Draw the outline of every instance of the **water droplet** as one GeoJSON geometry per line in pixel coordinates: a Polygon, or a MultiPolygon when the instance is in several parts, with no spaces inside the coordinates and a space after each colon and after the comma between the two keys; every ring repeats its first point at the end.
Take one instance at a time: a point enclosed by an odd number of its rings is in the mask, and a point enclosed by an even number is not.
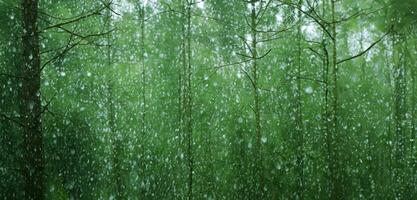
{"type": "Polygon", "coordinates": [[[34,102],[30,101],[28,104],[29,109],[32,110],[33,110],[34,106],[34,102]]]}
{"type": "Polygon", "coordinates": [[[305,88],[305,93],[310,94],[312,94],[314,91],[312,87],[311,86],[307,86],[309,87],[305,88]]]}
{"type": "Polygon", "coordinates": [[[238,120],[239,123],[243,123],[243,118],[241,117],[239,117],[238,120]]]}
{"type": "Polygon", "coordinates": [[[263,136],[261,138],[262,143],[266,143],[267,141],[267,137],[263,136]]]}

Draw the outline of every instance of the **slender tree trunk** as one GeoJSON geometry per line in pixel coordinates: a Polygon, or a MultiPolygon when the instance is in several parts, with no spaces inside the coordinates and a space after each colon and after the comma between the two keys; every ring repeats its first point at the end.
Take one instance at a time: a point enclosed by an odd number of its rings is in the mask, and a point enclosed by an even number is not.
{"type": "MultiPolygon", "coordinates": [[[[383,175],[389,175],[388,181],[388,185],[394,185],[394,179],[393,175],[394,167],[394,149],[392,143],[392,142],[394,138],[394,125],[393,121],[394,117],[394,89],[392,89],[391,92],[391,96],[389,100],[390,104],[390,109],[388,126],[387,137],[385,142],[388,146],[388,150],[389,154],[387,163],[388,169],[386,174],[383,175]]],[[[394,74],[393,76],[394,66],[389,62],[392,61],[392,55],[390,58],[389,54],[389,50],[387,50],[386,49],[385,57],[384,61],[385,61],[386,66],[390,68],[387,74],[387,79],[388,85],[392,88],[394,88],[393,84],[394,74]]],[[[391,198],[394,198],[393,192],[390,191],[394,189],[393,187],[383,187],[383,189],[387,189],[391,192],[389,193],[391,198]]],[[[392,38],[391,45],[392,47],[393,45],[394,40],[392,38]]],[[[389,45],[388,44],[386,48],[387,49],[389,45]]],[[[383,159],[384,155],[382,155],[383,159]]]]}
{"type": "Polygon", "coordinates": [[[41,122],[41,100],[40,96],[41,74],[40,62],[39,43],[39,33],[37,21],[38,17],[38,0],[23,0],[22,5],[23,13],[23,30],[24,30],[22,39],[23,49],[23,64],[21,72],[23,77],[21,91],[21,121],[23,125],[23,132],[24,144],[23,157],[25,164],[22,169],[24,180],[24,190],[26,199],[33,200],[37,200],[44,199],[44,174],[43,141],[41,122]]]}
{"type": "MultiPolygon", "coordinates": [[[[112,76],[114,72],[113,68],[112,57],[112,35],[110,32],[107,36],[107,62],[109,73],[107,78],[108,86],[108,94],[107,98],[108,104],[108,121],[111,135],[112,155],[112,170],[114,185],[115,199],[118,200],[123,199],[123,187],[121,161],[121,148],[122,144],[121,135],[118,134],[116,130],[115,114],[115,110],[114,101],[115,101],[114,94],[114,84],[112,76]]],[[[107,29],[110,31],[112,28],[112,14],[110,8],[107,11],[107,29]]],[[[111,1],[109,1],[109,8],[111,5],[111,1]]]]}
{"type": "MultiPolygon", "coordinates": [[[[333,184],[333,180],[332,178],[334,173],[333,162],[333,145],[331,125],[332,119],[331,120],[330,87],[330,79],[329,75],[330,67],[330,57],[329,52],[327,48],[328,41],[327,36],[325,31],[323,29],[322,35],[323,39],[322,40],[323,57],[322,61],[323,65],[323,69],[324,91],[324,115],[323,119],[326,147],[326,158],[328,174],[327,175],[327,185],[328,189],[327,190],[331,197],[333,184]]],[[[327,5],[328,0],[322,0],[322,14],[325,19],[327,16],[327,9],[328,3],[327,5]]]]}
{"type": "Polygon", "coordinates": [[[263,169],[262,146],[262,140],[261,123],[260,106],[260,102],[258,82],[259,76],[257,58],[258,60],[257,44],[258,46],[257,36],[258,38],[257,31],[257,14],[256,10],[255,1],[252,1],[251,4],[252,9],[251,10],[251,26],[250,24],[251,32],[251,36],[252,42],[251,40],[252,73],[253,83],[252,81],[253,87],[254,108],[255,120],[255,130],[256,140],[255,153],[256,159],[255,168],[257,176],[259,182],[259,186],[258,191],[260,196],[258,198],[264,198],[264,178],[263,169]]]}
{"type": "Polygon", "coordinates": [[[185,87],[185,83],[186,79],[185,74],[187,64],[186,45],[185,39],[186,37],[186,21],[184,13],[186,9],[185,6],[185,0],[178,0],[178,5],[181,11],[179,14],[179,19],[182,23],[181,24],[181,34],[180,38],[181,42],[181,50],[180,59],[181,63],[178,67],[178,126],[177,130],[178,136],[178,154],[176,157],[179,163],[178,168],[179,168],[178,173],[176,176],[178,179],[179,185],[186,184],[185,188],[182,186],[178,188],[179,194],[175,196],[178,198],[185,198],[182,196],[188,188],[188,177],[184,180],[182,178],[186,172],[186,170],[182,164],[184,163],[185,144],[186,140],[185,129],[184,125],[185,123],[185,111],[186,107],[185,104],[186,100],[185,95],[186,94],[185,87]]]}
{"type": "MultiPolygon", "coordinates": [[[[142,138],[147,133],[146,116],[147,98],[146,100],[147,85],[147,81],[146,77],[147,71],[145,57],[146,54],[145,43],[146,38],[145,31],[146,22],[145,17],[146,17],[145,10],[145,5],[143,1],[139,3],[139,7],[138,5],[139,10],[140,26],[140,42],[139,40],[140,48],[140,65],[139,70],[141,70],[141,76],[140,74],[141,84],[141,99],[139,108],[140,110],[140,131],[142,138]]],[[[145,157],[146,159],[145,152],[146,152],[145,143],[138,142],[138,150],[139,176],[143,181],[146,177],[145,166],[145,162],[146,164],[145,157]]],[[[140,183],[144,181],[139,182],[138,190],[140,198],[146,198],[146,189],[140,183]]]]}
{"type": "Polygon", "coordinates": [[[176,177],[178,182],[180,186],[176,186],[174,189],[180,191],[175,193],[175,198],[185,198],[182,196],[184,192],[185,194],[186,187],[181,185],[185,184],[183,178],[185,171],[182,164],[184,161],[184,150],[185,152],[184,145],[185,141],[184,124],[184,107],[185,109],[184,102],[184,93],[185,95],[184,86],[184,82],[185,78],[184,78],[186,62],[186,58],[185,44],[184,39],[186,35],[185,26],[185,22],[183,13],[185,9],[184,6],[184,0],[178,0],[178,5],[182,11],[179,15],[178,20],[182,22],[181,25],[181,33],[180,38],[181,42],[180,51],[181,51],[180,56],[180,64],[178,67],[178,98],[177,102],[178,108],[178,120],[177,124],[178,124],[176,131],[178,135],[178,143],[176,159],[179,164],[174,167],[178,167],[176,177]]]}
{"type": "MultiPolygon", "coordinates": [[[[297,171],[297,188],[296,195],[297,199],[304,199],[304,131],[303,127],[302,98],[301,94],[302,94],[301,76],[302,64],[302,51],[301,42],[302,38],[301,21],[302,13],[298,10],[298,19],[300,22],[297,29],[297,61],[298,59],[296,74],[297,74],[296,93],[296,103],[295,101],[296,106],[295,110],[296,116],[296,132],[297,136],[296,149],[296,154],[297,156],[296,160],[297,167],[296,165],[297,171]]],[[[299,6],[302,7],[302,0],[299,0],[299,6]]]]}
{"type": "Polygon", "coordinates": [[[141,47],[141,58],[142,72],[141,76],[142,80],[142,99],[141,106],[142,104],[141,121],[141,132],[143,136],[146,132],[146,106],[147,108],[146,101],[146,84],[147,86],[146,76],[147,70],[145,64],[145,53],[146,55],[145,48],[145,38],[146,40],[145,33],[145,6],[143,3],[140,9],[141,23],[140,29],[141,35],[140,43],[141,47]]]}
{"type": "Polygon", "coordinates": [[[188,118],[187,122],[188,142],[188,157],[189,179],[189,190],[188,197],[189,195],[189,200],[193,199],[193,175],[194,171],[193,166],[193,133],[192,112],[192,76],[191,55],[191,2],[188,2],[187,9],[187,41],[188,49],[187,47],[188,65],[188,69],[187,78],[188,86],[187,84],[188,90],[187,89],[188,100],[187,104],[188,108],[188,118]]]}
{"type": "Polygon", "coordinates": [[[403,52],[402,42],[399,34],[393,34],[393,50],[394,78],[394,114],[393,112],[394,120],[394,131],[395,135],[394,144],[394,165],[393,175],[395,187],[395,198],[404,198],[403,190],[404,176],[403,178],[404,163],[403,159],[405,154],[405,126],[406,122],[405,111],[405,76],[404,63],[402,62],[403,52]]]}
{"type": "MultiPolygon", "coordinates": [[[[416,106],[417,98],[416,91],[417,93],[416,82],[416,78],[417,74],[415,68],[417,64],[416,62],[416,58],[412,57],[410,53],[408,54],[409,58],[413,58],[412,61],[410,64],[411,72],[410,70],[411,76],[411,86],[412,94],[411,101],[412,105],[411,112],[411,132],[410,147],[411,163],[410,168],[411,170],[410,183],[417,183],[417,176],[414,174],[417,174],[417,161],[416,140],[416,134],[417,130],[416,123],[416,117],[417,111],[416,106]],[[414,63],[414,68],[413,66],[414,63]]],[[[415,191],[413,195],[417,195],[417,184],[411,184],[411,191],[415,191]]]]}
{"type": "Polygon", "coordinates": [[[187,158],[188,178],[187,184],[188,188],[188,198],[189,200],[193,199],[193,176],[194,172],[193,147],[193,138],[192,103],[192,65],[191,61],[192,57],[191,42],[191,7],[193,3],[191,0],[186,0],[182,5],[184,9],[183,16],[183,36],[182,38],[183,42],[182,47],[183,55],[183,71],[182,76],[183,99],[182,117],[182,126],[185,133],[187,158]]]}
{"type": "Polygon", "coordinates": [[[109,81],[108,86],[108,100],[107,98],[109,105],[108,116],[110,132],[112,137],[112,144],[111,142],[112,148],[112,173],[113,175],[112,180],[115,180],[114,184],[115,200],[119,200],[123,199],[123,188],[121,161],[121,150],[122,142],[121,137],[117,132],[115,126],[114,96],[113,85],[112,81],[109,81]]]}
{"type": "Polygon", "coordinates": [[[330,150],[331,158],[330,168],[331,174],[331,199],[339,199],[343,198],[342,193],[343,195],[342,189],[343,190],[341,183],[340,171],[342,170],[339,166],[339,156],[338,147],[339,143],[338,141],[339,137],[338,126],[338,79],[337,50],[337,44],[336,9],[335,9],[337,1],[335,0],[331,0],[331,14],[332,22],[331,26],[332,42],[332,84],[331,88],[332,90],[331,115],[331,127],[330,140],[331,146],[330,150]]]}
{"type": "MultiPolygon", "coordinates": [[[[374,167],[372,159],[374,155],[373,150],[374,142],[374,138],[370,136],[371,131],[364,126],[360,126],[360,132],[365,138],[365,145],[364,143],[365,152],[366,168],[367,181],[362,181],[361,185],[362,190],[365,190],[365,197],[370,198],[374,197],[374,182],[375,184],[374,177],[374,167]]],[[[367,65],[365,57],[360,57],[361,75],[361,81],[364,83],[359,86],[359,90],[361,94],[364,94],[359,98],[362,98],[361,103],[365,106],[361,108],[361,115],[366,116],[369,109],[371,109],[367,106],[366,102],[370,97],[369,93],[367,89],[370,86],[366,85],[368,81],[369,76],[367,74],[366,65],[367,65]]],[[[363,50],[363,45],[364,41],[363,32],[361,32],[360,37],[360,49],[363,50]]]]}
{"type": "MultiPolygon", "coordinates": [[[[185,69],[187,65],[186,44],[185,40],[186,36],[185,16],[184,14],[180,14],[182,22],[181,29],[181,41],[182,39],[181,46],[181,65],[178,69],[178,97],[179,121],[180,143],[180,147],[183,143],[184,137],[184,102],[185,96],[184,85],[185,77],[184,79],[185,73],[185,69]]],[[[181,9],[184,13],[185,9],[185,5],[184,0],[180,0],[179,2],[181,9]]]]}

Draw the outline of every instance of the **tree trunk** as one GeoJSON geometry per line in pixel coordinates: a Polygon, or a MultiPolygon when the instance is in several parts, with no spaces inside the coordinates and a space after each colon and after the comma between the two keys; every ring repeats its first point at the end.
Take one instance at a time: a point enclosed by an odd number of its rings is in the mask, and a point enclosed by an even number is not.
{"type": "Polygon", "coordinates": [[[405,91],[406,87],[405,82],[405,70],[404,63],[402,60],[404,55],[401,38],[399,34],[394,34],[393,39],[393,51],[394,77],[394,111],[393,115],[394,119],[394,137],[395,135],[394,144],[394,165],[393,175],[395,187],[395,196],[398,198],[404,198],[403,195],[404,176],[403,172],[404,168],[405,146],[405,130],[406,118],[405,114],[406,110],[405,105],[405,91]]]}
{"type": "MultiPolygon", "coordinates": [[[[112,76],[114,72],[113,70],[112,55],[112,35],[110,32],[107,36],[107,61],[108,69],[110,73],[107,78],[108,86],[108,94],[107,98],[108,104],[108,120],[111,136],[111,146],[112,150],[111,154],[112,164],[112,173],[114,182],[114,186],[115,198],[117,200],[123,199],[123,186],[122,175],[121,160],[122,144],[121,135],[118,134],[116,130],[115,114],[114,97],[114,88],[113,90],[114,85],[113,81],[112,76]]],[[[107,29],[110,31],[112,27],[112,14],[110,8],[107,10],[107,29]]],[[[108,1],[110,7],[112,2],[108,1]]]]}
{"type": "Polygon", "coordinates": [[[141,76],[142,80],[142,99],[141,106],[142,104],[141,119],[141,132],[143,136],[146,132],[146,105],[146,83],[147,85],[146,79],[146,75],[145,56],[145,29],[145,6],[143,3],[140,9],[141,23],[140,29],[141,33],[141,38],[140,42],[141,48],[141,58],[142,72],[141,76]]]}
{"type": "Polygon", "coordinates": [[[21,91],[21,121],[23,125],[24,151],[23,158],[25,162],[25,166],[22,168],[24,180],[25,199],[36,200],[44,199],[44,171],[43,148],[43,141],[41,122],[41,97],[40,93],[41,71],[40,64],[39,41],[39,34],[37,22],[38,14],[38,0],[23,0],[22,6],[23,12],[23,30],[24,30],[22,39],[23,49],[23,64],[21,72],[23,77],[21,91]]]}
{"type": "MultiPolygon", "coordinates": [[[[416,165],[417,163],[416,140],[416,133],[417,129],[416,124],[416,117],[417,113],[416,106],[417,98],[416,91],[417,93],[416,82],[416,78],[417,74],[416,72],[415,65],[417,65],[416,60],[416,58],[412,57],[410,53],[408,54],[409,58],[413,58],[412,61],[410,64],[411,72],[410,70],[411,76],[411,86],[412,94],[411,101],[412,105],[411,112],[411,133],[410,146],[411,164],[410,168],[411,170],[410,183],[417,183],[417,176],[415,176],[417,167],[416,165]],[[414,63],[414,68],[413,66],[414,63]]],[[[417,184],[413,184],[415,185],[411,185],[411,191],[415,191],[415,193],[411,195],[416,195],[417,189],[417,184]]]]}
{"type": "MultiPolygon", "coordinates": [[[[296,140],[297,140],[296,145],[296,165],[297,163],[296,170],[297,175],[296,192],[296,199],[304,199],[304,136],[302,106],[302,95],[301,97],[302,90],[301,79],[302,55],[302,51],[301,42],[302,38],[301,21],[302,13],[298,10],[298,19],[300,23],[297,28],[297,67],[296,72],[297,76],[296,89],[295,109],[296,117],[296,135],[297,133],[296,140]]],[[[299,6],[302,7],[302,0],[299,0],[299,6]]]]}
{"type": "Polygon", "coordinates": [[[114,183],[115,200],[119,200],[123,199],[123,184],[122,177],[121,158],[122,154],[121,156],[122,149],[121,151],[122,142],[121,137],[117,132],[115,128],[115,118],[113,90],[113,86],[111,82],[111,80],[108,86],[108,97],[109,107],[108,114],[109,126],[112,139],[112,171],[114,183]]]}
{"type": "Polygon", "coordinates": [[[255,134],[256,138],[255,153],[256,158],[255,161],[256,170],[255,173],[257,176],[259,183],[258,188],[259,196],[256,198],[263,198],[264,194],[264,178],[263,169],[262,146],[262,137],[261,126],[260,103],[259,90],[258,83],[259,75],[257,62],[258,56],[257,47],[258,43],[257,38],[257,14],[256,10],[255,1],[252,1],[251,4],[252,9],[251,10],[251,26],[250,24],[252,41],[251,42],[252,73],[253,81],[252,79],[253,89],[254,106],[255,122],[255,134]]]}
{"type": "Polygon", "coordinates": [[[339,154],[338,147],[339,143],[338,141],[339,137],[338,126],[338,76],[337,53],[337,44],[336,9],[335,9],[337,0],[331,0],[331,13],[332,23],[331,27],[332,41],[332,85],[331,84],[332,93],[331,112],[330,110],[331,119],[330,146],[330,151],[331,157],[330,161],[331,193],[331,199],[339,199],[343,198],[342,193],[343,195],[342,189],[343,190],[341,183],[340,171],[342,170],[339,166],[339,154]]]}
{"type": "MultiPolygon", "coordinates": [[[[322,34],[322,43],[321,43],[323,55],[322,56],[323,70],[322,78],[324,82],[324,95],[323,118],[324,138],[326,145],[326,150],[325,148],[328,174],[327,179],[327,192],[331,193],[332,182],[331,179],[333,172],[332,163],[333,159],[332,152],[331,128],[330,103],[330,83],[329,78],[330,62],[329,53],[327,47],[328,42],[326,33],[323,29],[322,34]]],[[[322,0],[322,13],[323,17],[327,17],[327,3],[326,5],[327,0],[322,0]]]]}
{"type": "Polygon", "coordinates": [[[186,0],[185,2],[181,2],[184,12],[182,13],[183,17],[182,38],[182,45],[183,73],[180,73],[180,82],[182,90],[181,99],[182,97],[182,104],[180,108],[181,116],[180,123],[184,133],[184,137],[186,146],[186,154],[188,173],[187,184],[188,190],[187,194],[189,200],[193,199],[193,176],[194,172],[193,147],[193,135],[192,106],[192,69],[191,58],[192,54],[191,45],[191,8],[192,4],[193,4],[191,0],[186,0]]]}

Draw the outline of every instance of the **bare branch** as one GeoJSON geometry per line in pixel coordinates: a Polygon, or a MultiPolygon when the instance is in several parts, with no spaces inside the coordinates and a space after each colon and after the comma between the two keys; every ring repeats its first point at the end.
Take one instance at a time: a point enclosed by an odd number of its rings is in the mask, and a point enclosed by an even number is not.
{"type": "Polygon", "coordinates": [[[116,12],[115,10],[111,8],[112,3],[113,5],[113,0],[109,2],[104,2],[100,0],[100,1],[104,6],[106,8],[111,12],[119,16],[122,14],[116,12]]]}
{"type": "Polygon", "coordinates": [[[238,36],[244,43],[246,47],[246,49],[247,47],[249,51],[252,52],[252,50],[251,46],[243,36],[238,35],[238,36]]]}
{"type": "Polygon", "coordinates": [[[308,80],[324,84],[327,84],[327,82],[322,80],[312,78],[308,77],[307,77],[297,76],[299,77],[295,77],[297,78],[305,80],[308,80]]]}
{"type": "Polygon", "coordinates": [[[248,55],[241,53],[236,53],[237,55],[251,59],[254,59],[249,55],[248,55]]]}
{"type": "Polygon", "coordinates": [[[361,56],[368,52],[370,50],[377,44],[383,40],[386,36],[392,32],[393,28],[393,25],[387,33],[386,33],[376,41],[369,46],[368,48],[361,52],[355,55],[341,60],[336,63],[336,64],[340,64],[345,62],[348,61],[352,60],[361,56]]]}
{"type": "Polygon", "coordinates": [[[284,38],[282,37],[275,37],[273,38],[272,38],[260,40],[257,42],[260,43],[267,42],[280,39],[284,38]]]}
{"type": "Polygon", "coordinates": [[[261,56],[256,58],[257,60],[258,58],[258,60],[263,58],[267,56],[272,50],[273,49],[269,49],[266,53],[261,56]]]}
{"type": "MultiPolygon", "coordinates": [[[[221,65],[214,67],[214,70],[216,70],[207,77],[211,77],[215,74],[216,74],[217,71],[225,67],[232,66],[245,63],[248,62],[249,62],[253,59],[247,59],[249,60],[245,60],[231,63],[221,65]]],[[[204,78],[202,81],[195,84],[194,85],[195,87],[199,85],[204,82],[204,78]]]]}
{"type": "Polygon", "coordinates": [[[240,70],[244,72],[244,73],[250,81],[253,87],[256,88],[256,85],[254,81],[247,71],[240,66],[240,70]]]}
{"type": "Polygon", "coordinates": [[[103,6],[103,7],[97,10],[92,12],[85,15],[80,16],[76,18],[63,22],[53,25],[51,25],[43,29],[43,31],[50,29],[55,28],[61,27],[65,25],[74,23],[90,17],[95,15],[99,15],[101,11],[102,11],[107,8],[105,7],[107,6],[103,6]]]}
{"type": "Polygon", "coordinates": [[[372,14],[391,6],[392,5],[394,4],[392,3],[391,3],[387,5],[377,9],[370,12],[364,12],[367,10],[371,10],[371,8],[363,9],[347,17],[343,17],[342,19],[338,20],[337,20],[334,22],[331,23],[340,23],[346,21],[347,21],[356,17],[363,16],[371,15],[372,14]]]}
{"type": "MultiPolygon", "coordinates": [[[[303,10],[302,8],[295,4],[287,2],[282,2],[284,4],[294,8],[298,10],[310,18],[319,25],[326,34],[333,40],[334,40],[334,38],[332,34],[331,34],[329,30],[327,30],[326,25],[325,26],[326,22],[327,21],[323,21],[321,18],[317,18],[317,16],[314,16],[308,12],[303,10]]],[[[277,0],[281,2],[282,0],[277,0]]]]}
{"type": "Polygon", "coordinates": [[[0,117],[1,116],[5,119],[12,122],[17,124],[22,127],[25,127],[25,125],[17,120],[16,120],[11,117],[10,117],[3,113],[0,113],[0,117]]]}
{"type": "Polygon", "coordinates": [[[308,40],[304,38],[301,39],[308,43],[314,43],[312,44],[322,45],[322,42],[315,41],[311,40],[308,40]]]}
{"type": "Polygon", "coordinates": [[[160,15],[163,14],[171,12],[175,12],[176,11],[170,8],[167,10],[161,11],[150,16],[144,19],[145,23],[146,22],[152,18],[160,15]]]}
{"type": "Polygon", "coordinates": [[[50,103],[54,100],[58,93],[57,91],[52,98],[49,99],[51,100],[46,101],[46,103],[43,107],[42,111],[39,113],[38,117],[39,117],[44,113],[48,111],[49,111],[49,107],[50,103]]]}
{"type": "Polygon", "coordinates": [[[285,32],[292,29],[299,24],[297,24],[297,23],[287,28],[284,28],[280,30],[255,30],[256,32],[261,33],[274,33],[270,36],[274,36],[279,34],[283,32],[285,32]]]}
{"type": "MultiPolygon", "coordinates": [[[[42,66],[40,72],[49,64],[53,62],[63,56],[70,51],[70,50],[79,45],[83,43],[81,42],[85,40],[88,38],[93,37],[97,37],[102,36],[108,34],[113,31],[115,30],[113,28],[112,30],[105,32],[101,33],[91,34],[86,36],[82,36],[82,39],[72,44],[71,43],[72,39],[69,40],[67,45],[66,46],[64,50],[63,50],[51,59],[45,62],[42,66]]],[[[87,44],[89,44],[92,42],[88,41],[87,40],[87,44]]]]}
{"type": "MultiPolygon", "coordinates": [[[[75,19],[82,18],[86,14],[82,14],[80,15],[67,18],[63,17],[54,16],[44,11],[40,10],[39,9],[39,13],[43,15],[48,16],[48,17],[60,20],[71,21],[73,20],[80,21],[75,19]]],[[[85,13],[94,13],[99,14],[100,14],[101,10],[102,10],[106,9],[106,8],[111,10],[114,13],[118,15],[120,15],[112,10],[110,6],[113,2],[107,2],[107,3],[100,1],[104,6],[104,7],[99,10],[98,13],[96,13],[97,11],[97,9],[91,10],[85,13]]]]}
{"type": "Polygon", "coordinates": [[[310,47],[307,48],[312,51],[314,53],[318,55],[319,57],[323,57],[324,56],[312,48],[310,47]]]}
{"type": "Polygon", "coordinates": [[[258,19],[259,19],[257,23],[256,21],[256,24],[259,24],[261,21],[268,8],[272,1],[273,0],[269,0],[266,5],[262,12],[261,11],[259,12],[258,13],[255,18],[258,19]]]}
{"type": "Polygon", "coordinates": [[[245,60],[231,63],[220,65],[215,67],[215,69],[219,69],[230,66],[241,64],[246,63],[251,61],[251,59],[247,59],[249,60],[245,60]]]}

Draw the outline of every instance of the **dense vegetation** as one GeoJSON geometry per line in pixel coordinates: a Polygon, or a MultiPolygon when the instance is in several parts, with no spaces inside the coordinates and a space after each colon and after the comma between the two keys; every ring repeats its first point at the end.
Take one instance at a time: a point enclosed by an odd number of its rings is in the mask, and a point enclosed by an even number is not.
{"type": "Polygon", "coordinates": [[[417,40],[417,0],[361,0],[112,0],[0,0],[0,199],[292,199],[417,199],[417,194],[417,40]]]}

